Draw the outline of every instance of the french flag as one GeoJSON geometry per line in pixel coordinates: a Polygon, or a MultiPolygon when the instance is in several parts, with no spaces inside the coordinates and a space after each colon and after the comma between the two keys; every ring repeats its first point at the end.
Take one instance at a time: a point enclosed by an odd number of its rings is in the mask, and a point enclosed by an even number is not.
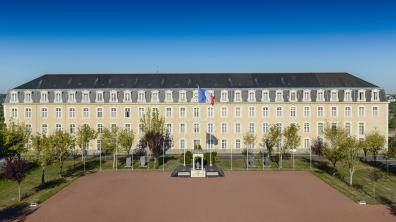
{"type": "Polygon", "coordinates": [[[215,97],[209,93],[206,89],[202,88],[198,88],[198,102],[201,103],[205,103],[209,104],[214,105],[215,99],[215,97]]]}

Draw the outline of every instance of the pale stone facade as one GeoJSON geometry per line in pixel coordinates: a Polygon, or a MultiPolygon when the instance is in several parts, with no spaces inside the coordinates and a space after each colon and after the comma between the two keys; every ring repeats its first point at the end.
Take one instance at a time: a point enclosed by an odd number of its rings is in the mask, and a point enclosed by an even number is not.
{"type": "MultiPolygon", "coordinates": [[[[222,152],[239,152],[244,148],[243,141],[243,135],[250,131],[256,135],[257,141],[254,148],[259,150],[262,136],[271,124],[278,124],[282,129],[293,122],[299,125],[302,142],[299,151],[303,152],[308,150],[312,141],[320,135],[320,129],[326,124],[334,124],[350,129],[350,134],[358,138],[364,138],[365,133],[376,130],[387,137],[388,133],[388,102],[383,98],[384,92],[379,87],[364,87],[336,88],[289,87],[281,88],[205,88],[216,96],[215,106],[197,103],[197,88],[173,88],[159,89],[145,88],[75,89],[18,89],[10,90],[4,105],[6,123],[13,122],[22,123],[30,127],[33,133],[51,133],[60,129],[75,133],[81,124],[88,124],[99,131],[105,127],[115,126],[134,130],[138,139],[141,134],[139,127],[141,115],[149,109],[157,108],[160,114],[165,117],[166,126],[173,137],[173,151],[177,152],[181,149],[192,149],[195,143],[200,143],[203,148],[207,148],[212,145],[208,141],[212,139],[213,149],[222,152]]],[[[100,141],[91,141],[90,149],[93,153],[100,145],[100,141]]]]}

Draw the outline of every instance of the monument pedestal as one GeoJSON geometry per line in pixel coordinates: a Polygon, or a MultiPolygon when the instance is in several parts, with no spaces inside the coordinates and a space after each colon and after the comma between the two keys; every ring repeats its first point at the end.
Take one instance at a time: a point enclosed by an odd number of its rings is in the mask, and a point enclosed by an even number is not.
{"type": "Polygon", "coordinates": [[[206,177],[206,172],[203,168],[203,170],[197,170],[191,169],[191,177],[202,178],[202,177],[206,177]]]}

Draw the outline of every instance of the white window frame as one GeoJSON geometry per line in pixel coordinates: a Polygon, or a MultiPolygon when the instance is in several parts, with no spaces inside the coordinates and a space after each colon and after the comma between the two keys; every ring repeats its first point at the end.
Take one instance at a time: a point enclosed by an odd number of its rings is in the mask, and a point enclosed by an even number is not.
{"type": "Polygon", "coordinates": [[[254,90],[249,90],[248,93],[248,102],[256,102],[256,91],[254,90]]]}
{"type": "Polygon", "coordinates": [[[40,91],[40,103],[48,103],[48,91],[40,91]]]}
{"type": "Polygon", "coordinates": [[[76,91],[68,91],[68,103],[76,103],[76,91]]]}
{"type": "Polygon", "coordinates": [[[54,94],[54,103],[60,103],[64,102],[61,100],[63,100],[62,95],[62,91],[55,91],[54,94]]]}
{"type": "Polygon", "coordinates": [[[283,90],[278,90],[280,89],[276,90],[275,95],[275,102],[282,102],[284,101],[283,94],[283,90]],[[279,95],[280,93],[280,97],[279,95]]]}
{"type": "Polygon", "coordinates": [[[316,95],[317,93],[316,100],[318,102],[324,102],[325,100],[325,94],[324,90],[320,89],[318,91],[317,89],[316,95]]]}
{"type": "Polygon", "coordinates": [[[187,102],[187,97],[186,90],[180,90],[179,93],[179,102],[187,102]]]}
{"type": "Polygon", "coordinates": [[[348,89],[344,91],[344,102],[351,102],[352,100],[352,90],[348,89]]]}
{"type": "Polygon", "coordinates": [[[270,102],[269,90],[262,90],[262,102],[270,102]]]}
{"type": "Polygon", "coordinates": [[[98,90],[97,92],[96,90],[96,95],[95,102],[98,103],[103,103],[104,101],[104,92],[100,90],[98,90]]]}
{"type": "Polygon", "coordinates": [[[109,101],[113,103],[117,103],[118,101],[118,92],[115,90],[111,90],[110,92],[110,96],[109,101]]]}
{"type": "Polygon", "coordinates": [[[235,90],[234,93],[234,102],[242,102],[242,91],[240,90],[235,90]]]}
{"type": "Polygon", "coordinates": [[[159,101],[159,92],[158,90],[154,90],[152,91],[151,92],[151,97],[150,102],[153,103],[158,103],[159,101]]]}
{"type": "Polygon", "coordinates": [[[292,102],[297,102],[297,91],[295,90],[290,90],[289,93],[289,101],[292,102]],[[292,98],[293,96],[291,95],[294,95],[294,99],[292,98]]]}
{"type": "Polygon", "coordinates": [[[125,90],[123,93],[123,102],[128,103],[128,102],[132,102],[132,94],[130,90],[125,90]]]}
{"type": "Polygon", "coordinates": [[[220,102],[229,102],[228,94],[228,90],[221,90],[220,102]]]}
{"type": "Polygon", "coordinates": [[[380,101],[379,90],[377,89],[375,89],[371,91],[371,101],[377,102],[380,101]]]}
{"type": "Polygon", "coordinates": [[[139,89],[138,94],[137,102],[141,103],[145,103],[146,101],[145,91],[144,90],[140,90],[139,89]]]}
{"type": "Polygon", "coordinates": [[[84,90],[83,92],[82,90],[82,102],[85,103],[89,103],[90,101],[90,92],[88,90],[84,90]]]}
{"type": "Polygon", "coordinates": [[[330,101],[333,102],[337,102],[339,101],[338,94],[338,90],[336,89],[334,89],[330,91],[330,101]],[[335,95],[335,98],[332,96],[335,95]]]}
{"type": "Polygon", "coordinates": [[[173,102],[173,92],[170,90],[166,90],[165,93],[165,102],[169,103],[173,102]]]}
{"type": "Polygon", "coordinates": [[[61,119],[62,117],[62,108],[60,107],[55,107],[55,118],[57,119],[61,119]]]}
{"type": "Polygon", "coordinates": [[[306,88],[303,92],[303,101],[306,102],[311,102],[311,90],[307,89],[306,88]]]}
{"type": "Polygon", "coordinates": [[[30,91],[25,91],[24,94],[24,103],[32,103],[32,92],[30,91]]]}
{"type": "Polygon", "coordinates": [[[357,101],[361,102],[365,102],[366,100],[366,90],[362,89],[358,90],[358,92],[357,101]],[[360,95],[363,94],[363,98],[360,98],[360,95]]]}
{"type": "Polygon", "coordinates": [[[17,91],[11,91],[10,94],[10,102],[13,103],[17,103],[19,102],[18,93],[17,91]]]}

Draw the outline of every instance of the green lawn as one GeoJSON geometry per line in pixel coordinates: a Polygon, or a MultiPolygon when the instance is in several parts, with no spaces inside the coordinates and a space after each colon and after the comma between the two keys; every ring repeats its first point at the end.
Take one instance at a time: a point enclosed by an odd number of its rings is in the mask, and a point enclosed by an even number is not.
{"type": "MultiPolygon", "coordinates": [[[[396,177],[393,173],[381,180],[378,184],[376,193],[378,198],[375,201],[372,197],[372,184],[368,179],[368,172],[374,168],[362,162],[360,169],[355,173],[354,182],[354,186],[350,187],[347,183],[348,179],[348,174],[341,162],[337,168],[338,172],[336,176],[332,176],[327,173],[328,169],[328,165],[325,160],[319,162],[313,162],[311,173],[341,192],[355,201],[360,200],[364,200],[371,204],[379,204],[396,203],[396,177]]],[[[22,183],[22,190],[23,202],[29,203],[34,202],[42,202],[69,184],[75,179],[82,175],[82,165],[79,159],[76,159],[76,166],[73,171],[73,161],[67,161],[65,164],[65,172],[69,172],[63,179],[59,179],[58,172],[58,164],[54,164],[48,167],[46,173],[47,187],[39,189],[41,172],[39,167],[32,169],[22,183]]],[[[16,182],[0,179],[0,207],[9,207],[17,204],[17,186],[16,182]]],[[[257,155],[255,165],[248,169],[252,171],[265,171],[293,170],[291,160],[283,160],[283,169],[279,169],[276,162],[271,162],[271,167],[267,167],[263,169],[261,159],[257,155]]],[[[149,168],[139,168],[139,161],[134,161],[134,171],[162,171],[162,159],[160,159],[158,168],[154,169],[154,162],[151,160],[149,168]]],[[[172,171],[175,167],[181,164],[175,157],[165,160],[164,170],[168,172],[172,171]]],[[[295,170],[310,170],[309,165],[309,161],[301,159],[295,159],[295,170]]],[[[246,170],[245,159],[233,159],[232,170],[246,170]]],[[[215,164],[226,171],[231,170],[231,160],[218,159],[215,164]]],[[[87,170],[91,172],[95,172],[99,171],[99,161],[87,161],[87,170]]],[[[107,171],[113,170],[111,156],[102,162],[102,170],[107,171]]],[[[125,160],[121,159],[118,162],[118,171],[132,171],[131,168],[125,168],[125,160]]]]}

